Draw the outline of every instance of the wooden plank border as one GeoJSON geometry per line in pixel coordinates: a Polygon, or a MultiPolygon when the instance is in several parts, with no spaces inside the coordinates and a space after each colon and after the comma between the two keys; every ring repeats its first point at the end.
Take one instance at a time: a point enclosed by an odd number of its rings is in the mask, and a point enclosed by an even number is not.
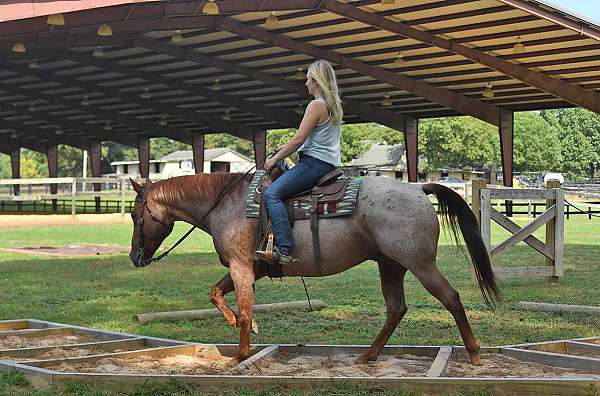
{"type": "Polygon", "coordinates": [[[441,377],[445,376],[447,368],[451,358],[452,354],[452,346],[442,346],[439,350],[430,368],[427,372],[425,376],[428,377],[441,377]]]}
{"type": "Polygon", "coordinates": [[[587,371],[596,371],[600,370],[600,358],[582,357],[549,352],[537,351],[529,349],[507,348],[502,348],[501,353],[507,356],[523,361],[538,363],[550,366],[566,368],[570,368],[587,371]]]}
{"type": "Polygon", "coordinates": [[[263,349],[244,361],[241,362],[230,370],[225,373],[227,375],[233,375],[241,373],[249,368],[254,364],[262,359],[274,356],[279,352],[279,345],[272,345],[263,349]]]}
{"type": "Polygon", "coordinates": [[[81,348],[93,348],[99,351],[112,351],[116,349],[121,349],[135,347],[147,346],[148,344],[147,340],[141,337],[139,338],[131,338],[119,340],[115,340],[87,343],[70,344],[45,347],[19,348],[0,350],[0,358],[5,358],[9,359],[14,358],[27,358],[42,354],[56,349],[67,350],[81,348]]]}

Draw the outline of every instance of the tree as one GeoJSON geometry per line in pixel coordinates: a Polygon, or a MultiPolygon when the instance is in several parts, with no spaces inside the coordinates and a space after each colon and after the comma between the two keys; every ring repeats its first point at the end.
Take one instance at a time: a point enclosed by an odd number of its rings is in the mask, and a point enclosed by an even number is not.
{"type": "Polygon", "coordinates": [[[10,157],[9,155],[1,154],[0,152],[0,179],[4,179],[11,178],[12,176],[10,157]]]}
{"type": "Polygon", "coordinates": [[[559,129],[561,134],[562,149],[565,172],[576,178],[583,178],[586,174],[590,177],[594,177],[595,172],[600,166],[600,115],[581,108],[569,108],[543,111],[542,116],[559,129]]]}
{"type": "Polygon", "coordinates": [[[31,158],[23,158],[20,163],[20,174],[21,178],[37,178],[41,176],[38,171],[38,167],[35,161],[31,158]]]}
{"type": "Polygon", "coordinates": [[[422,167],[427,170],[451,167],[451,168],[468,169],[496,166],[500,164],[498,129],[491,125],[470,117],[453,117],[451,118],[438,118],[421,120],[419,128],[419,142],[421,155],[426,158],[426,163],[422,167]]]}
{"type": "Polygon", "coordinates": [[[549,123],[537,112],[515,113],[514,145],[513,160],[514,170],[520,172],[533,172],[556,171],[560,170],[561,160],[561,152],[559,138],[559,131],[555,126],[549,123]]]}

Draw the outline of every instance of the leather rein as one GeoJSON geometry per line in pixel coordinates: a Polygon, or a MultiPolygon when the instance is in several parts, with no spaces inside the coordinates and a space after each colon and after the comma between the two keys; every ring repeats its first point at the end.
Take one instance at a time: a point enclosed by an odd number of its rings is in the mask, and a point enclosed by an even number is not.
{"type": "Polygon", "coordinates": [[[224,197],[232,188],[249,174],[253,170],[263,165],[266,160],[275,154],[275,152],[271,152],[263,159],[254,165],[228,186],[220,193],[215,201],[206,213],[172,246],[167,250],[158,256],[147,259],[143,258],[146,251],[144,247],[143,228],[144,214],[144,210],[148,212],[151,220],[160,224],[165,230],[168,236],[174,227],[174,222],[170,224],[167,224],[155,216],[148,206],[147,201],[147,195],[150,188],[145,188],[141,200],[136,198],[136,202],[141,203],[143,206],[142,214],[137,223],[137,227],[140,239],[140,244],[138,249],[139,261],[143,266],[146,266],[153,262],[158,261],[165,257],[190,235],[198,226],[217,206],[224,197]]]}

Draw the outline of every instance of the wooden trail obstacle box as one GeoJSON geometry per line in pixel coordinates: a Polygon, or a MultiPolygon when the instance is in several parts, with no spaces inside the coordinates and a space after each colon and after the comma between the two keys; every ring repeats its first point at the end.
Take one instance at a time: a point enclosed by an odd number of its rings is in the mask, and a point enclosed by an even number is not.
{"type": "Polygon", "coordinates": [[[35,320],[0,320],[0,371],[20,371],[38,388],[60,388],[67,382],[85,382],[101,388],[118,384],[129,385],[177,380],[198,385],[207,390],[225,387],[258,387],[276,385],[293,388],[360,384],[392,388],[404,387],[430,394],[446,393],[462,389],[490,388],[494,394],[524,394],[585,395],[600,388],[600,337],[482,348],[482,366],[470,366],[465,349],[449,346],[386,346],[378,362],[358,365],[353,362],[368,346],[336,345],[254,345],[251,358],[233,367],[228,364],[237,351],[237,344],[200,344],[120,333],[35,320]]]}

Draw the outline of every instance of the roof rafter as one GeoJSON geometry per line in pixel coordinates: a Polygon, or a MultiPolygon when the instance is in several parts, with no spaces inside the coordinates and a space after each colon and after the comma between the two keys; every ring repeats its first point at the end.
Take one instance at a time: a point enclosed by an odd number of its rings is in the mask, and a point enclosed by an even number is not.
{"type": "MultiPolygon", "coordinates": [[[[90,65],[105,70],[120,73],[129,77],[141,78],[153,83],[160,83],[177,88],[195,95],[202,96],[253,114],[256,114],[266,119],[277,122],[286,127],[297,127],[302,118],[294,114],[283,113],[276,108],[269,108],[259,104],[230,95],[211,90],[208,84],[182,82],[172,78],[164,77],[157,72],[149,72],[123,65],[113,61],[105,60],[101,60],[70,51],[65,51],[57,55],[53,55],[58,59],[68,59],[76,61],[85,65],[90,65]]],[[[34,56],[38,54],[46,56],[52,56],[52,52],[48,51],[33,51],[34,56]]]]}
{"type": "MultiPolygon", "coordinates": [[[[106,87],[99,84],[95,84],[78,80],[46,71],[38,70],[27,70],[26,73],[37,77],[46,81],[54,81],[69,87],[76,87],[86,92],[99,92],[108,97],[119,97],[131,103],[135,103],[147,108],[161,110],[161,108],[173,115],[193,123],[197,124],[201,127],[206,127],[214,129],[218,132],[225,132],[252,141],[252,132],[257,128],[248,127],[195,112],[162,102],[158,102],[154,100],[141,98],[140,96],[106,87]]],[[[176,132],[174,136],[182,134],[180,132],[176,132]]],[[[176,140],[182,140],[181,137],[176,140]]],[[[191,136],[187,139],[191,140],[191,136]]]]}
{"type": "MultiPolygon", "coordinates": [[[[135,45],[149,49],[159,53],[168,54],[183,59],[214,67],[226,71],[255,79],[263,82],[271,86],[280,88],[286,92],[293,93],[304,99],[308,97],[308,93],[304,85],[290,81],[259,71],[241,65],[236,63],[223,60],[193,51],[187,50],[144,37],[137,37],[133,40],[135,45]]],[[[402,130],[404,123],[404,116],[373,106],[351,99],[344,99],[344,106],[346,110],[353,114],[358,115],[365,119],[370,119],[381,124],[397,130],[402,130]]]]}
{"type": "Polygon", "coordinates": [[[482,52],[458,43],[409,26],[401,22],[395,21],[361,9],[340,2],[336,0],[324,0],[322,8],[336,14],[398,34],[448,50],[520,80],[579,106],[584,107],[600,114],[600,95],[588,90],[567,83],[563,81],[519,65],[482,52]]]}
{"type": "MultiPolygon", "coordinates": [[[[48,113],[39,115],[39,111],[36,115],[35,119],[44,121],[50,124],[55,124],[67,129],[71,129],[84,134],[84,138],[91,139],[96,139],[100,136],[107,140],[134,147],[136,143],[135,139],[125,134],[112,133],[108,131],[105,131],[92,124],[87,124],[83,122],[72,120],[67,117],[53,115],[48,113]]],[[[16,106],[11,106],[5,102],[0,102],[0,109],[13,112],[22,115],[31,117],[31,113],[23,110],[16,106]]],[[[12,94],[22,94],[22,91],[16,89],[8,85],[2,85],[1,89],[12,94]]],[[[65,133],[64,137],[70,137],[70,135],[65,133]]]]}
{"type": "MultiPolygon", "coordinates": [[[[46,93],[35,88],[23,86],[21,89],[33,91],[36,95],[45,98],[50,101],[60,104],[66,107],[75,108],[84,113],[88,113],[105,120],[114,120],[122,124],[139,130],[144,133],[156,136],[165,136],[183,142],[191,144],[191,136],[169,127],[160,127],[154,123],[146,120],[93,106],[82,106],[79,99],[73,99],[57,98],[55,95],[46,93]]],[[[44,80],[44,78],[30,69],[19,68],[18,66],[9,62],[0,62],[3,68],[8,69],[20,74],[29,75],[44,80]]],[[[49,74],[52,76],[60,77],[53,74],[49,74]]]]}
{"type": "Polygon", "coordinates": [[[56,135],[50,130],[31,125],[24,125],[18,121],[12,120],[7,120],[4,116],[1,120],[2,124],[7,127],[30,137],[35,137],[30,133],[33,132],[37,138],[36,142],[43,140],[57,144],[64,144],[83,149],[87,149],[87,142],[72,136],[56,135]]]}
{"type": "Polygon", "coordinates": [[[451,91],[437,88],[424,82],[414,80],[378,67],[371,66],[361,61],[356,60],[335,52],[321,49],[311,44],[298,42],[285,36],[273,34],[266,30],[251,26],[247,26],[229,18],[221,18],[216,21],[219,28],[242,36],[269,43],[273,45],[290,49],[297,52],[317,58],[326,59],[335,64],[357,71],[381,81],[431,100],[447,107],[455,109],[465,114],[473,116],[495,125],[499,124],[500,109],[480,101],[456,94],[451,91]]]}

